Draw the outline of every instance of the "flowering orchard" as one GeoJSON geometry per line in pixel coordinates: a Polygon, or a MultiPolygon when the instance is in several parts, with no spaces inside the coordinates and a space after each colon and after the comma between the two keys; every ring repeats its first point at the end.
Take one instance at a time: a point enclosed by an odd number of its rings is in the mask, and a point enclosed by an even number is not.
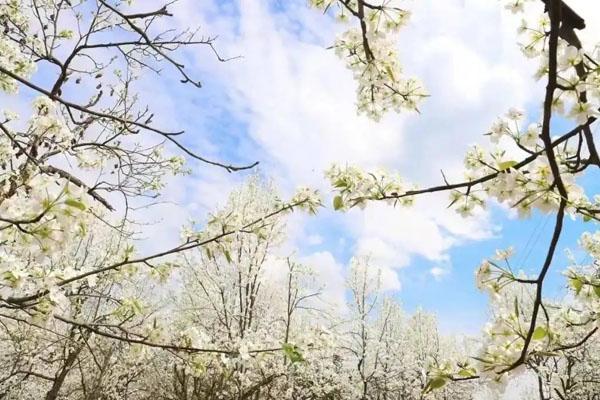
{"type": "MultiPolygon", "coordinates": [[[[582,176],[600,166],[593,129],[600,109],[600,47],[584,48],[576,33],[585,27],[585,20],[560,0],[514,0],[499,2],[508,11],[526,16],[519,30],[519,44],[525,57],[540,60],[536,78],[547,83],[539,121],[532,121],[519,109],[510,109],[490,126],[490,148],[475,147],[466,151],[464,180],[422,189],[387,171],[366,171],[357,166],[332,166],[324,173],[334,190],[333,209],[343,211],[381,201],[406,208],[431,192],[448,192],[450,205],[466,219],[490,202],[503,203],[526,219],[535,211],[553,215],[555,220],[545,259],[535,276],[524,275],[512,263],[512,249],[498,250],[476,270],[476,287],[489,294],[491,318],[479,338],[440,335],[435,316],[422,311],[409,314],[382,289],[381,270],[367,257],[354,257],[346,274],[346,306],[329,303],[314,265],[304,265],[292,255],[283,256],[287,215],[295,211],[315,215],[323,205],[318,191],[303,187],[284,200],[271,182],[254,174],[232,191],[226,204],[210,213],[204,226],[185,225],[178,245],[149,252],[136,249],[136,230],[146,222],[135,219],[135,209],[160,195],[169,176],[190,174],[192,168],[211,168],[241,174],[256,167],[209,159],[186,145],[186,134],[174,125],[163,127],[135,89],[141,76],[170,74],[192,90],[203,87],[200,78],[181,61],[186,48],[197,47],[224,63],[212,36],[200,36],[195,28],[175,30],[168,27],[171,3],[154,7],[128,0],[0,0],[0,89],[2,96],[0,131],[0,399],[362,399],[491,399],[522,378],[519,390],[523,399],[596,399],[600,390],[599,326],[600,316],[600,233],[592,231],[600,216],[600,197],[580,184],[582,176]],[[590,262],[559,266],[554,262],[566,216],[590,225],[579,241],[590,262]],[[562,267],[569,295],[561,301],[544,298],[544,285],[549,269],[562,267]],[[553,120],[569,121],[571,130],[557,133],[553,120]],[[537,20],[529,20],[528,7],[538,11],[537,20]]],[[[396,38],[410,19],[410,4],[392,0],[310,0],[310,7],[336,16],[349,29],[333,41],[332,48],[352,72],[356,81],[358,113],[378,121],[387,112],[413,112],[429,96],[419,80],[404,75],[396,49],[396,38]]]]}

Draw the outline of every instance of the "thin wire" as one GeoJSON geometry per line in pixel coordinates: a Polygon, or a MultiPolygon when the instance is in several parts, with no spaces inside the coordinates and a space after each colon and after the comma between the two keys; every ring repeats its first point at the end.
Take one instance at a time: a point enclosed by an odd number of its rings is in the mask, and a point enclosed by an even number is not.
{"type": "Polygon", "coordinates": [[[524,264],[523,265],[528,261],[530,256],[533,251],[537,246],[547,224],[549,219],[550,215],[545,216],[543,224],[541,228],[538,232],[536,237],[524,258],[522,262],[524,264]]]}
{"type": "Polygon", "coordinates": [[[525,261],[528,250],[530,251],[530,246],[532,243],[534,237],[540,228],[543,222],[544,222],[543,219],[539,219],[533,230],[529,236],[527,241],[524,247],[519,251],[520,255],[519,265],[523,265],[525,261]]]}

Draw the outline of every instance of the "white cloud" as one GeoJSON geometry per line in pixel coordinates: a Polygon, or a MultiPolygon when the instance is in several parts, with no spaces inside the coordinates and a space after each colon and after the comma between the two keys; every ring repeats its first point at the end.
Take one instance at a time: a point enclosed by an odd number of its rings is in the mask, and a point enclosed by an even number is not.
{"type": "Polygon", "coordinates": [[[348,221],[349,228],[356,238],[355,250],[359,254],[370,254],[373,262],[384,268],[397,269],[410,266],[412,256],[418,256],[433,262],[447,262],[449,258],[448,251],[453,247],[471,240],[482,240],[493,236],[494,228],[489,224],[487,214],[482,212],[476,217],[466,220],[462,219],[453,211],[446,208],[448,201],[447,196],[433,196],[417,202],[412,208],[394,207],[383,204],[372,204],[362,211],[356,210],[351,212],[348,221]]]}
{"type": "Polygon", "coordinates": [[[335,307],[344,308],[346,303],[345,298],[345,281],[343,272],[344,266],[337,262],[331,253],[326,251],[321,251],[299,258],[300,262],[313,267],[318,280],[323,283],[322,297],[325,302],[335,307]]]}
{"type": "Polygon", "coordinates": [[[441,281],[445,275],[446,275],[450,272],[447,268],[439,267],[441,266],[436,266],[432,268],[431,268],[429,272],[433,277],[436,281],[441,281]]]}
{"type": "MultiPolygon", "coordinates": [[[[264,0],[245,0],[238,3],[188,0],[175,5],[175,15],[186,25],[201,25],[204,32],[220,35],[217,47],[226,55],[243,55],[241,59],[224,64],[215,62],[202,47],[193,54],[195,64],[203,67],[208,78],[205,90],[224,90],[215,99],[244,125],[237,133],[249,140],[247,151],[261,156],[263,173],[274,176],[287,192],[297,184],[309,184],[328,191],[321,172],[333,162],[354,163],[367,167],[382,166],[400,169],[409,180],[427,185],[441,182],[440,168],[451,179],[461,179],[462,157],[469,143],[480,141],[494,119],[512,106],[526,108],[537,107],[542,85],[531,80],[536,65],[522,57],[515,43],[518,20],[505,11],[499,3],[486,0],[422,0],[411,4],[413,19],[409,27],[401,33],[399,48],[406,73],[422,78],[431,95],[422,106],[420,115],[388,115],[379,125],[355,114],[355,85],[350,74],[326,46],[334,40],[333,34],[343,28],[328,18],[306,8],[304,0],[285,2],[276,13],[264,0]]],[[[395,269],[408,266],[415,255],[445,265],[449,250],[469,240],[481,240],[492,236],[496,230],[485,211],[467,221],[447,209],[447,197],[432,196],[423,199],[410,209],[395,209],[379,205],[369,206],[365,212],[349,212],[342,223],[355,252],[372,254],[373,259],[395,276],[395,269]]],[[[342,266],[328,251],[307,256],[313,261],[325,264],[323,279],[331,285],[341,284],[342,266]]],[[[205,202],[225,191],[207,174],[190,183],[205,202]]],[[[291,240],[296,245],[317,243],[314,235],[325,234],[303,229],[304,217],[294,223],[291,240]]],[[[401,284],[390,277],[391,286],[398,288],[401,284]]],[[[311,254],[311,249],[301,248],[300,254],[311,254]]],[[[432,275],[441,277],[441,271],[431,270],[432,275]]],[[[183,110],[173,109],[175,116],[183,110]]]]}
{"type": "Polygon", "coordinates": [[[306,243],[309,245],[314,246],[319,245],[323,243],[323,238],[321,235],[315,234],[311,234],[313,235],[309,235],[306,239],[306,243]]]}

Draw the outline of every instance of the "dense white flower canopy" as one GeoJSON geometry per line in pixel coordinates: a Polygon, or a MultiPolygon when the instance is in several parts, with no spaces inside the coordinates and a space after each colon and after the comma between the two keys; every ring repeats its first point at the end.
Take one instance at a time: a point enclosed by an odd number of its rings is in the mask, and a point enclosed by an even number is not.
{"type": "Polygon", "coordinates": [[[598,7],[555,0],[512,0],[439,4],[423,1],[419,4],[398,0],[314,0],[283,5],[257,2],[136,2],[132,0],[0,0],[0,100],[0,397],[12,399],[422,399],[523,398],[539,400],[589,398],[599,392],[598,332],[600,321],[600,234],[597,230],[600,200],[594,180],[600,161],[596,144],[600,111],[600,57],[598,7]],[[417,275],[435,289],[453,276],[451,250],[504,233],[492,222],[498,213],[517,227],[542,217],[549,227],[537,260],[516,255],[514,246],[485,253],[471,280],[460,279],[459,290],[474,286],[488,301],[469,308],[490,309],[481,329],[452,335],[438,329],[438,318],[457,319],[401,304],[400,286],[418,291],[418,283],[397,272],[423,258],[430,264],[417,275]],[[560,280],[561,291],[549,292],[549,284],[560,280]]]}

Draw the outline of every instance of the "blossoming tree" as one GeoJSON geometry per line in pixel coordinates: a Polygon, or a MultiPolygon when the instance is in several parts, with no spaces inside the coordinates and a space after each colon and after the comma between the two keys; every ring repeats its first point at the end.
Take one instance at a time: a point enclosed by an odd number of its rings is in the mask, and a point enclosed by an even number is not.
{"type": "MultiPolygon", "coordinates": [[[[141,103],[134,84],[139,76],[169,68],[186,84],[201,87],[177,58],[180,47],[204,46],[222,62],[211,37],[198,37],[195,30],[176,31],[164,28],[163,21],[171,16],[167,6],[137,12],[128,1],[28,1],[8,0],[0,2],[0,88],[3,98],[0,132],[0,318],[7,346],[3,356],[2,395],[52,399],[69,390],[69,383],[78,373],[91,399],[102,394],[92,388],[117,369],[109,368],[120,346],[141,346],[145,348],[192,352],[224,352],[218,349],[181,348],[170,335],[161,336],[162,326],[153,315],[152,300],[144,302],[135,282],[148,276],[165,280],[173,266],[169,257],[202,246],[219,255],[226,237],[239,234],[257,235],[275,215],[300,207],[313,212],[320,202],[314,192],[303,188],[289,201],[280,201],[269,213],[243,222],[236,216],[222,215],[200,231],[186,236],[181,244],[152,254],[138,254],[132,242],[136,222],[131,210],[143,200],[155,198],[163,187],[165,176],[185,173],[183,157],[232,172],[254,167],[229,165],[204,158],[182,143],[181,130],[160,128],[151,110],[141,103]],[[96,369],[81,370],[90,357],[95,360],[96,369]],[[96,352],[107,353],[104,365],[96,357],[96,352]],[[91,346],[91,337],[110,343],[91,346]],[[21,119],[17,109],[26,109],[30,115],[21,119]],[[47,346],[49,332],[57,339],[53,345],[47,346]],[[30,385],[32,379],[44,383],[38,386],[30,385]],[[31,103],[29,108],[18,104],[31,103]]],[[[120,388],[121,396],[129,392],[120,388]]]]}

